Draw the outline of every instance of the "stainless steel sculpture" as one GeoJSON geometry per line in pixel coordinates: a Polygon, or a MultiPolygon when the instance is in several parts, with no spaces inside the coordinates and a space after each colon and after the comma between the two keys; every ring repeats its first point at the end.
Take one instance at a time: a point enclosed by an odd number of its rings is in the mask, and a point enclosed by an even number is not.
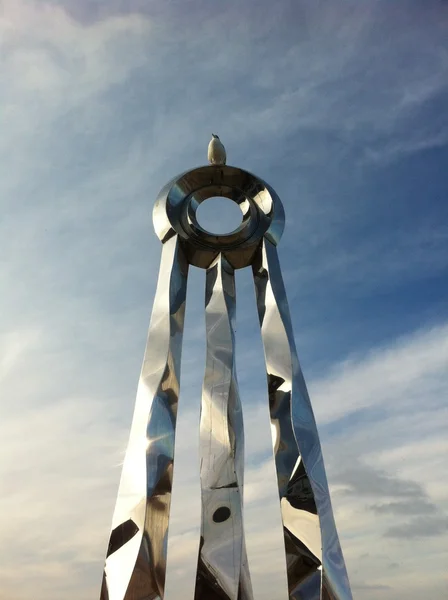
{"type": "Polygon", "coordinates": [[[189,264],[206,269],[206,313],[207,355],[202,397],[200,430],[202,507],[201,535],[194,600],[254,600],[246,554],[243,520],[243,420],[235,371],[234,346],[235,293],[234,270],[252,266],[265,357],[275,460],[283,525],[289,596],[293,600],[348,600],[352,598],[344,561],[335,525],[316,424],[296,351],[288,306],[276,249],[284,228],[284,213],[282,203],[272,188],[259,178],[241,169],[225,165],[225,151],[219,147],[219,159],[208,158],[213,164],[188,171],[175,178],[164,187],[156,202],[153,215],[155,230],[162,243],[162,259],[128,449],[125,458],[103,577],[101,600],[162,600],[164,596],[168,531],[187,279],[189,264]],[[238,204],[244,214],[241,226],[228,235],[214,235],[201,228],[196,219],[197,208],[204,200],[216,196],[226,197],[238,204]]]}

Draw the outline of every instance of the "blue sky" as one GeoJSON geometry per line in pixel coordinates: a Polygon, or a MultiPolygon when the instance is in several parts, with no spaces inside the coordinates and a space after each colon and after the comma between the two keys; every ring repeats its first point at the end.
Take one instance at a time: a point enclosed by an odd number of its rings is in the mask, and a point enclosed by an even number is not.
{"type": "MultiPolygon", "coordinates": [[[[206,148],[213,130],[226,144],[229,163],[257,173],[277,190],[286,208],[287,226],[279,248],[299,354],[319,425],[338,527],[355,597],[360,600],[442,598],[448,594],[448,482],[446,433],[448,424],[448,112],[448,4],[439,0],[359,0],[254,2],[57,0],[3,0],[0,12],[0,204],[0,391],[0,582],[0,600],[77,600],[97,597],[122,460],[127,440],[160,257],[160,243],[152,231],[151,210],[159,189],[175,174],[206,162],[206,148]]],[[[275,495],[261,349],[249,273],[238,273],[237,343],[240,383],[246,423],[246,516],[249,558],[258,600],[272,599],[281,587],[281,541],[275,495]]],[[[204,354],[202,273],[193,270],[190,283],[169,562],[168,598],[192,588],[198,538],[197,425],[204,354]]]]}

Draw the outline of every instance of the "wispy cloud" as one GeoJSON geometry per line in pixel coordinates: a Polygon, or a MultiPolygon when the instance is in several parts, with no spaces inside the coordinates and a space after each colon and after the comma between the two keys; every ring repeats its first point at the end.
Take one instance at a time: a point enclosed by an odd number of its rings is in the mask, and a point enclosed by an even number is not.
{"type": "Polygon", "coordinates": [[[373,511],[379,514],[394,514],[398,516],[410,515],[431,514],[435,512],[436,508],[435,504],[425,499],[414,499],[412,501],[390,502],[369,506],[373,511]]]}
{"type": "MultiPolygon", "coordinates": [[[[118,421],[117,406],[113,396],[82,398],[71,397],[61,378],[55,375],[52,382],[53,393],[60,393],[59,402],[28,409],[25,417],[14,409],[0,427],[4,447],[9,449],[2,462],[2,478],[10,492],[0,500],[2,519],[2,579],[15,589],[16,563],[36,566],[19,588],[25,593],[37,585],[48,598],[73,597],[63,582],[68,574],[89,594],[94,595],[101,566],[129,423],[118,421]],[[90,587],[81,582],[84,571],[89,573],[90,587]],[[11,510],[18,518],[10,520],[11,510]]],[[[367,442],[363,450],[359,443],[359,436],[368,437],[372,426],[367,421],[355,430],[344,428],[330,435],[322,429],[324,450],[333,492],[333,501],[344,549],[355,584],[368,587],[374,576],[393,599],[398,590],[410,589],[407,579],[418,560],[418,545],[424,541],[424,553],[431,561],[434,578],[444,556],[447,494],[429,494],[432,485],[447,476],[440,466],[425,457],[425,472],[416,462],[413,476],[396,473],[398,452],[412,452],[417,456],[423,441],[417,438],[404,445],[398,436],[394,441],[389,438],[389,415],[375,423],[374,444],[367,442]],[[385,569],[385,563],[393,562],[398,548],[384,548],[383,536],[396,540],[413,539],[413,548],[400,547],[401,574],[385,569]],[[378,556],[369,559],[369,568],[363,571],[359,557],[367,552],[378,556]],[[383,455],[390,457],[385,467],[383,455]]],[[[192,576],[185,567],[198,545],[199,500],[196,430],[199,406],[194,399],[186,396],[184,409],[180,416],[175,489],[170,560],[176,579],[175,590],[192,576]]],[[[245,489],[248,544],[254,568],[255,584],[269,594],[281,578],[281,540],[272,461],[254,465],[249,454],[245,489]],[[268,572],[264,562],[268,554],[272,562],[268,572]]],[[[264,432],[260,416],[263,406],[249,402],[250,390],[243,387],[247,433],[257,427],[259,432],[248,450],[256,456],[269,448],[267,415],[264,432]]],[[[344,390],[353,372],[341,373],[330,394],[313,394],[317,405],[331,406],[344,390]]],[[[357,360],[357,369],[381,370],[392,353],[390,347],[375,351],[372,357],[357,360]]],[[[382,387],[376,389],[373,378],[365,380],[361,395],[369,397],[374,390],[377,403],[381,404],[389,393],[387,377],[382,379],[382,387]]],[[[448,384],[446,369],[442,365],[414,382],[428,385],[430,378],[439,380],[438,390],[446,394],[448,384]]],[[[427,333],[420,333],[400,344],[409,354],[419,339],[429,350],[437,348],[437,335],[429,336],[434,346],[429,346],[427,333]]],[[[431,432],[435,452],[443,453],[446,424],[438,415],[439,428],[431,432]]],[[[414,428],[412,412],[402,413],[403,427],[414,428]]],[[[403,387],[395,397],[398,405],[406,399],[407,389],[403,387]]],[[[393,364],[401,370],[405,368],[403,351],[393,364]]],[[[132,402],[130,381],[125,392],[129,395],[127,413],[129,418],[132,402]]],[[[310,386],[313,391],[321,389],[325,382],[314,381],[310,386]]],[[[21,356],[26,359],[34,355],[32,344],[21,356]]],[[[64,374],[64,354],[57,356],[64,374]]],[[[199,385],[201,374],[197,372],[195,385],[199,385]]],[[[14,395],[14,386],[10,381],[9,390],[14,395]]]]}
{"type": "Polygon", "coordinates": [[[424,538],[436,536],[441,536],[445,537],[448,531],[448,517],[441,516],[433,517],[425,517],[415,518],[408,522],[402,525],[392,526],[385,532],[385,536],[390,538],[407,539],[424,538]]]}
{"type": "MultiPolygon", "coordinates": [[[[425,151],[440,152],[448,139],[445,104],[448,63],[445,7],[441,2],[410,0],[404,9],[383,0],[362,2],[260,4],[256,11],[233,0],[223,6],[196,1],[187,4],[96,3],[4,0],[0,17],[1,81],[0,192],[0,293],[1,479],[7,492],[0,495],[0,597],[9,600],[96,597],[125,446],[161,248],[151,229],[151,207],[158,189],[177,172],[203,162],[210,131],[216,129],[227,144],[230,160],[270,180],[285,201],[289,223],[280,250],[299,345],[321,433],[337,520],[355,593],[361,600],[444,597],[446,562],[447,464],[448,328],[443,283],[448,245],[444,179],[438,177],[443,161],[427,166],[425,151]]],[[[282,543],[272,464],[262,362],[249,276],[240,275],[237,337],[247,436],[246,505],[249,555],[260,600],[274,597],[282,585],[282,543]]],[[[198,538],[197,427],[201,376],[203,277],[193,270],[189,294],[189,330],[184,362],[170,559],[172,594],[191,588],[198,538]]]]}

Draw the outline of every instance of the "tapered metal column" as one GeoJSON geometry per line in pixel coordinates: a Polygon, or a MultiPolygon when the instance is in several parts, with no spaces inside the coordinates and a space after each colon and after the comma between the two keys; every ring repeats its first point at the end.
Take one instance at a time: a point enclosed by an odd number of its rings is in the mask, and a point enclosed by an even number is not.
{"type": "Polygon", "coordinates": [[[188,267],[177,236],[173,236],[163,246],[159,277],[142,370],[139,382],[134,415],[129,442],[124,462],[105,566],[101,596],[101,600],[127,600],[162,599],[164,593],[168,523],[170,507],[176,421],[179,390],[179,379],[188,267]]]}
{"type": "Polygon", "coordinates": [[[270,241],[263,240],[253,264],[253,270],[258,311],[265,354],[268,385],[270,414],[273,434],[273,442],[284,531],[289,593],[292,598],[319,598],[322,586],[322,597],[328,594],[341,600],[352,598],[332,511],[331,503],[318,433],[309,397],[297,355],[287,299],[276,248],[270,241]]]}
{"type": "Polygon", "coordinates": [[[221,254],[208,269],[206,275],[206,325],[207,347],[206,367],[202,396],[200,430],[200,466],[202,498],[202,516],[200,549],[195,600],[219,598],[251,600],[252,596],[245,552],[242,506],[243,500],[243,452],[244,438],[242,414],[235,368],[234,330],[236,305],[234,271],[221,254]]]}

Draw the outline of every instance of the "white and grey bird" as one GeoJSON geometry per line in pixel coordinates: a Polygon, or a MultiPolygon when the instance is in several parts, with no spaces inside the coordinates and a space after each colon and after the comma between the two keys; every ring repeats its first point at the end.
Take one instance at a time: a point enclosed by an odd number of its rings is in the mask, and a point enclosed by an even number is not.
{"type": "Polygon", "coordinates": [[[224,146],[219,138],[217,134],[212,134],[212,138],[208,146],[208,160],[210,164],[215,165],[226,165],[226,151],[224,146]]]}

